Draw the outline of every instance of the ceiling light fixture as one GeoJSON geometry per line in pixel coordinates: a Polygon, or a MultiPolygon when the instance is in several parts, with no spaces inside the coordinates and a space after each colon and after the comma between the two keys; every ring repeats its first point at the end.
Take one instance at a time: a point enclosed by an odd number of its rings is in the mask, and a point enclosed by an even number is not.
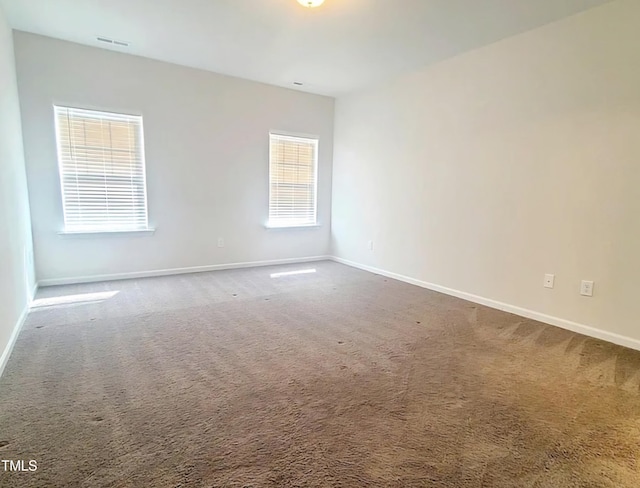
{"type": "Polygon", "coordinates": [[[311,8],[318,7],[324,3],[324,0],[297,0],[300,4],[306,7],[311,8]]]}

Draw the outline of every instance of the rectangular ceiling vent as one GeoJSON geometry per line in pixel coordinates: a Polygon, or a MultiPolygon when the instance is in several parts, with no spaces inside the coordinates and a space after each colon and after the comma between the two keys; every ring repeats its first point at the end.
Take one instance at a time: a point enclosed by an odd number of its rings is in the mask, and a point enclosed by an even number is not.
{"type": "Polygon", "coordinates": [[[100,36],[100,37],[95,38],[100,42],[106,43],[108,44],[115,45],[123,47],[129,47],[130,43],[129,42],[117,40],[110,38],[100,36]]]}

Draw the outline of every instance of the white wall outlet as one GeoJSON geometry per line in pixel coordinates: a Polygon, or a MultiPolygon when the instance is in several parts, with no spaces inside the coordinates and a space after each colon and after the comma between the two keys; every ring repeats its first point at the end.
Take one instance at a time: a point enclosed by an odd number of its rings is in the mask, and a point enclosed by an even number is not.
{"type": "Polygon", "coordinates": [[[582,296],[592,297],[593,295],[594,283],[593,281],[587,281],[583,280],[581,283],[581,292],[580,292],[582,296]]]}
{"type": "Polygon", "coordinates": [[[374,242],[373,240],[369,240],[368,243],[368,248],[370,251],[374,251],[374,242]]]}
{"type": "Polygon", "coordinates": [[[554,288],[555,275],[551,274],[545,274],[544,279],[544,287],[546,288],[550,288],[550,289],[554,288]]]}
{"type": "Polygon", "coordinates": [[[218,238],[218,244],[217,242],[218,248],[223,248],[225,244],[224,243],[224,239],[222,238],[218,238]]]}

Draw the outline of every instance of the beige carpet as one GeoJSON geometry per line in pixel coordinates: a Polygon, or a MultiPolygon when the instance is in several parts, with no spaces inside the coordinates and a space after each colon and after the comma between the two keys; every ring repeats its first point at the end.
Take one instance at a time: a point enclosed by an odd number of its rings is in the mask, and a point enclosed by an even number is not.
{"type": "Polygon", "coordinates": [[[42,289],[0,383],[0,459],[37,459],[36,473],[0,473],[1,487],[529,487],[640,487],[640,353],[333,263],[325,263],[254,269],[42,289]],[[313,269],[315,273],[270,277],[274,273],[313,269]]]}

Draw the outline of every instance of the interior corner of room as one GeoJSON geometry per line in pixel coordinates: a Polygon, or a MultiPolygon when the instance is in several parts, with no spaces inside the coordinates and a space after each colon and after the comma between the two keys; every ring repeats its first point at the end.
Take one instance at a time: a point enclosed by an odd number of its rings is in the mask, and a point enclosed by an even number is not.
{"type": "MultiPolygon", "coordinates": [[[[555,17],[528,1],[530,21],[515,29],[502,16],[474,17],[488,29],[472,39],[470,20],[422,32],[436,51],[431,58],[409,58],[418,35],[398,55],[400,31],[378,18],[382,42],[369,41],[388,73],[371,64],[351,73],[348,48],[329,56],[314,39],[307,56],[290,65],[270,57],[251,57],[251,69],[219,71],[199,65],[200,58],[162,43],[168,59],[144,54],[142,41],[104,47],[105,42],[26,30],[26,16],[8,0],[0,0],[0,379],[6,369],[36,294],[49,298],[54,286],[90,284],[90,293],[111,293],[110,281],[268,267],[270,280],[286,277],[322,279],[324,260],[443,294],[428,296],[437,303],[452,297],[517,316],[512,329],[526,319],[549,325],[640,352],[638,277],[640,273],[640,3],[636,0],[590,0],[553,6],[555,17]],[[446,44],[445,27],[458,35],[459,45],[446,44]],[[305,69],[306,79],[292,77],[296,69],[305,69]]],[[[338,6],[281,0],[273,8],[296,6],[291,22],[310,22],[307,32],[343,32],[325,25],[347,16],[356,0],[338,6]]],[[[329,277],[314,291],[304,290],[296,305],[334,287],[329,277]]],[[[280,49],[287,39],[255,32],[255,40],[280,49]]],[[[381,283],[358,274],[347,278],[367,290],[381,283]]],[[[415,30],[429,10],[410,0],[420,14],[406,24],[415,30]]],[[[226,58],[241,57],[241,49],[229,44],[226,58]]],[[[613,383],[637,373],[615,370],[613,383]]],[[[223,13],[230,16],[232,7],[217,5],[223,13]]],[[[251,8],[241,14],[255,23],[251,8]]],[[[235,307],[224,312],[235,318],[235,307]]]]}
{"type": "Polygon", "coordinates": [[[335,98],[294,91],[13,30],[2,20],[2,235],[3,247],[2,340],[4,361],[29,302],[36,280],[42,285],[225,267],[236,264],[269,263],[327,257],[630,346],[640,349],[635,279],[638,270],[637,177],[638,87],[637,43],[632,42],[637,9],[635,2],[620,0],[355,92],[335,98]],[[63,223],[52,107],[57,103],[144,114],[149,218],[158,229],[151,237],[90,235],[85,239],[59,239],[63,223]],[[318,218],[325,224],[302,231],[265,232],[268,161],[267,133],[316,134],[321,142],[318,163],[318,218]],[[598,282],[596,295],[587,300],[578,292],[582,278],[598,282]],[[540,286],[540,276],[551,270],[559,277],[553,292],[540,286]]]}

